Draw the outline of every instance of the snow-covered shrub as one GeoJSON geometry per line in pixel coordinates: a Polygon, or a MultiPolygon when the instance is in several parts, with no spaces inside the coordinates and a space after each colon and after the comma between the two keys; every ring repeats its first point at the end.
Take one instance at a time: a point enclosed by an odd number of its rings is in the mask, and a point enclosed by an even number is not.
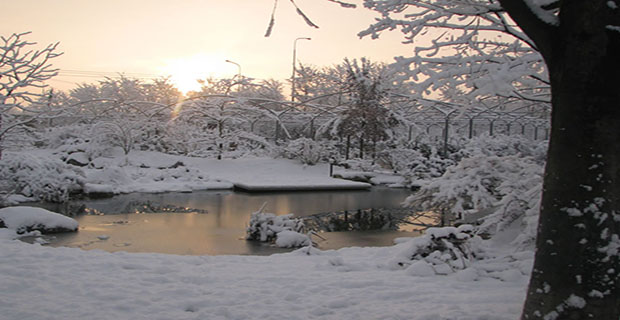
{"type": "Polygon", "coordinates": [[[424,276],[438,274],[449,274],[469,267],[476,258],[476,250],[477,244],[481,239],[473,234],[473,227],[470,225],[462,225],[459,227],[429,228],[424,235],[411,240],[408,247],[392,260],[388,262],[388,267],[395,269],[405,268],[409,274],[413,275],[424,276]]]}
{"type": "Polygon", "coordinates": [[[89,140],[90,130],[91,126],[83,124],[72,124],[70,125],[56,126],[47,128],[42,135],[42,143],[44,147],[54,149],[69,145],[75,145],[89,140]]]}
{"type": "Polygon", "coordinates": [[[542,168],[531,168],[537,171],[528,177],[524,176],[522,180],[505,180],[497,189],[504,195],[501,200],[497,203],[497,209],[492,213],[480,219],[481,224],[478,228],[478,233],[485,234],[497,234],[510,228],[516,227],[520,229],[519,235],[512,241],[513,245],[519,248],[530,248],[534,247],[538,224],[538,218],[540,210],[543,178],[542,168]]]}
{"type": "Polygon", "coordinates": [[[459,158],[466,158],[478,156],[498,156],[500,157],[514,155],[518,155],[524,157],[530,157],[537,162],[541,163],[545,160],[547,148],[547,141],[535,141],[520,135],[509,136],[505,135],[496,135],[492,136],[484,134],[473,138],[465,140],[457,153],[459,158]]]}
{"type": "Polygon", "coordinates": [[[133,180],[123,167],[118,166],[114,165],[110,165],[102,169],[90,170],[88,176],[88,184],[103,184],[117,186],[121,186],[130,184],[133,180]]]}
{"type": "Polygon", "coordinates": [[[359,171],[372,172],[376,170],[380,170],[381,169],[380,165],[376,164],[372,159],[361,159],[357,158],[355,159],[351,159],[342,161],[338,164],[348,169],[359,171]]]}
{"type": "MultiPolygon", "coordinates": [[[[9,150],[23,150],[27,148],[31,148],[36,147],[40,144],[41,136],[40,132],[30,124],[21,125],[4,132],[0,137],[0,149],[9,150]]],[[[16,120],[14,115],[4,114],[0,119],[3,123],[0,122],[0,128],[6,128],[10,122],[16,120]]]]}
{"type": "Polygon", "coordinates": [[[445,159],[435,154],[434,154],[429,157],[421,157],[412,159],[407,168],[401,173],[405,179],[405,183],[412,186],[417,186],[424,181],[442,176],[448,167],[455,164],[451,159],[445,159]]]}
{"type": "Polygon", "coordinates": [[[138,131],[134,126],[130,120],[117,120],[115,121],[106,121],[98,122],[93,128],[92,135],[99,144],[114,147],[120,147],[126,155],[133,149],[136,137],[138,131]]]}
{"type": "Polygon", "coordinates": [[[366,230],[398,230],[398,225],[401,220],[396,216],[392,214],[392,209],[372,209],[361,209],[351,212],[348,211],[334,212],[327,214],[322,213],[304,217],[306,226],[313,230],[318,230],[330,232],[341,231],[366,230]]]}
{"type": "Polygon", "coordinates": [[[426,144],[416,144],[404,142],[386,148],[381,152],[380,157],[383,163],[391,168],[396,173],[400,175],[404,178],[403,184],[407,186],[417,186],[423,181],[439,177],[445,172],[447,167],[454,165],[455,163],[452,159],[443,157],[439,155],[436,148],[426,144]]]}
{"type": "Polygon", "coordinates": [[[91,128],[86,128],[82,125],[72,125],[70,126],[50,129],[48,133],[49,137],[46,143],[49,147],[54,148],[54,154],[58,156],[61,160],[69,164],[80,166],[91,165],[94,160],[103,156],[105,157],[115,155],[120,148],[113,148],[111,144],[106,143],[102,143],[102,139],[96,138],[96,131],[91,128]]]}
{"type": "Polygon", "coordinates": [[[85,166],[90,163],[92,158],[99,156],[103,151],[102,149],[94,148],[93,147],[89,140],[84,140],[80,138],[76,138],[66,144],[60,146],[54,151],[54,155],[57,155],[60,159],[68,164],[79,166],[85,166]]]}
{"type": "Polygon", "coordinates": [[[448,168],[445,174],[424,184],[417,193],[407,198],[406,202],[411,206],[424,210],[439,209],[444,209],[459,217],[464,217],[469,213],[495,206],[508,194],[515,192],[524,192],[532,189],[540,182],[539,178],[542,174],[542,167],[531,159],[514,156],[499,157],[493,156],[478,156],[471,158],[465,158],[456,165],[448,168]]]}
{"type": "Polygon", "coordinates": [[[262,213],[262,209],[251,214],[249,225],[246,231],[246,239],[274,243],[280,247],[295,247],[308,245],[312,242],[309,237],[303,234],[305,227],[302,219],[293,218],[293,214],[282,215],[278,216],[272,213],[262,213]]]}
{"type": "Polygon", "coordinates": [[[222,158],[231,159],[249,156],[271,156],[273,145],[264,138],[258,135],[248,132],[239,130],[223,132],[221,136],[217,130],[201,128],[195,125],[186,123],[176,118],[166,129],[166,133],[159,142],[161,151],[166,153],[196,157],[209,158],[222,158]]]}
{"type": "Polygon", "coordinates": [[[424,184],[418,192],[406,199],[406,204],[421,211],[431,210],[446,215],[449,220],[461,219],[468,220],[473,217],[482,222],[481,232],[492,234],[502,230],[514,222],[523,218],[525,232],[531,236],[518,238],[519,243],[531,241],[530,237],[536,233],[529,229],[535,227],[540,195],[542,183],[543,166],[531,158],[516,156],[477,156],[472,158],[464,158],[456,165],[448,168],[444,175],[424,184]],[[479,212],[486,212],[487,216],[475,217],[479,212]]]}
{"type": "Polygon", "coordinates": [[[3,181],[2,192],[20,194],[29,197],[33,197],[39,200],[55,202],[62,202],[67,201],[71,193],[79,192],[83,189],[84,183],[84,174],[80,169],[62,162],[54,158],[44,158],[28,154],[18,153],[7,153],[5,157],[0,161],[0,175],[3,181]]]}
{"type": "Polygon", "coordinates": [[[239,158],[247,156],[272,156],[274,145],[263,137],[253,133],[244,131],[236,131],[233,145],[236,147],[224,154],[226,158],[239,158]]]}
{"type": "Polygon", "coordinates": [[[296,159],[300,161],[304,164],[311,165],[315,165],[322,159],[323,149],[322,145],[318,142],[308,138],[299,138],[297,139],[288,141],[287,145],[283,147],[282,152],[283,157],[290,159],[296,159]]]}

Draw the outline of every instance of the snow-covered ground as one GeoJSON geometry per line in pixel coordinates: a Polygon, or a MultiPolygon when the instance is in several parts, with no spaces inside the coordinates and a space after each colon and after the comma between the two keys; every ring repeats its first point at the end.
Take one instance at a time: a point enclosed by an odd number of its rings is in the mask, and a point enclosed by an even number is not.
{"type": "MultiPolygon", "coordinates": [[[[461,270],[440,270],[423,261],[410,261],[417,239],[398,239],[398,244],[390,247],[364,248],[346,248],[334,251],[320,251],[303,248],[291,253],[266,256],[186,256],[145,253],[108,252],[70,248],[54,248],[12,240],[17,235],[9,229],[0,229],[0,319],[298,319],[343,319],[486,320],[517,319],[520,315],[533,258],[532,251],[516,252],[505,244],[515,239],[514,234],[500,243],[479,243],[484,248],[481,255],[461,270]]],[[[323,183],[337,185],[343,181],[329,178],[327,165],[303,166],[294,161],[255,158],[223,161],[173,156],[147,152],[133,152],[127,157],[116,157],[96,160],[93,166],[83,168],[85,186],[104,192],[123,192],[142,191],[157,192],[194,190],[220,186],[230,188],[234,184],[318,186],[323,183]]],[[[39,158],[55,157],[46,151],[40,151],[39,158]]]]}
{"type": "Polygon", "coordinates": [[[531,257],[509,255],[477,262],[467,269],[448,275],[415,276],[409,269],[394,269],[386,262],[406,251],[411,245],[408,241],[391,247],[375,248],[349,248],[306,255],[306,248],[291,253],[266,256],[185,256],[154,254],[111,253],[95,250],[91,251],[69,248],[53,248],[29,244],[16,240],[0,240],[0,319],[240,319],[410,319],[423,320],[452,319],[467,320],[518,319],[525,296],[531,257]]]}
{"type": "MultiPolygon", "coordinates": [[[[467,225],[457,228],[430,229],[423,237],[398,239],[398,244],[390,247],[357,248],[323,251],[305,247],[290,253],[267,256],[187,256],[146,253],[106,252],[98,250],[86,251],[74,248],[53,248],[10,239],[18,236],[10,229],[1,229],[0,236],[0,319],[22,320],[27,319],[335,319],[471,319],[516,319],[520,312],[533,259],[532,251],[516,252],[497,243],[474,238],[468,248],[477,254],[477,259],[461,257],[446,264],[440,260],[450,256],[432,254],[411,262],[412,252],[418,252],[435,239],[453,234],[457,239],[469,239],[467,225]]],[[[33,215],[31,207],[14,207],[8,215],[18,219],[20,210],[30,222],[33,215]]],[[[36,220],[58,223],[61,217],[49,212],[37,212],[36,220]]]]}

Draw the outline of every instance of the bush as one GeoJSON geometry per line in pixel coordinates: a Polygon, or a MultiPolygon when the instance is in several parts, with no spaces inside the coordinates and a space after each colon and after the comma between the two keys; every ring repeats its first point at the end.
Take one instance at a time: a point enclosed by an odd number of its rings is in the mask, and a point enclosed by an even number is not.
{"type": "Polygon", "coordinates": [[[304,164],[310,165],[314,165],[321,161],[322,157],[324,151],[322,145],[316,141],[306,138],[301,138],[293,140],[287,142],[289,143],[282,149],[282,153],[283,157],[290,159],[296,159],[300,161],[304,164]]]}
{"type": "Polygon", "coordinates": [[[246,231],[246,239],[274,243],[280,247],[296,247],[305,246],[311,244],[310,238],[303,233],[305,227],[303,221],[300,219],[293,218],[293,214],[277,216],[272,213],[262,213],[262,207],[259,211],[252,213],[248,227],[246,231]]]}
{"type": "Polygon", "coordinates": [[[525,157],[530,157],[537,162],[541,163],[545,161],[548,141],[535,141],[519,135],[513,136],[499,135],[491,136],[485,134],[465,141],[456,155],[459,158],[469,158],[477,156],[509,156],[513,155],[525,157]]]}
{"type": "Polygon", "coordinates": [[[522,236],[518,237],[516,245],[531,243],[535,235],[536,222],[542,188],[543,166],[531,158],[513,155],[500,157],[494,156],[478,156],[471,158],[464,158],[456,165],[448,168],[444,175],[430,181],[423,185],[417,193],[407,198],[405,202],[420,211],[425,211],[429,210],[442,213],[444,221],[453,221],[457,219],[471,220],[470,216],[475,218],[481,225],[478,232],[492,235],[503,230],[514,222],[522,219],[522,236]],[[484,212],[484,216],[476,216],[484,212]]]}
{"type": "Polygon", "coordinates": [[[412,275],[423,276],[438,274],[450,274],[468,268],[476,258],[476,252],[477,242],[481,239],[471,234],[474,228],[470,225],[463,225],[457,228],[453,227],[437,228],[429,228],[425,235],[416,238],[412,240],[407,248],[392,260],[388,262],[388,266],[393,269],[406,268],[408,273],[412,275]]]}
{"type": "Polygon", "coordinates": [[[440,156],[435,148],[425,144],[413,144],[405,142],[406,143],[398,143],[383,150],[380,155],[382,162],[388,166],[396,173],[400,175],[404,178],[404,186],[419,186],[423,181],[428,180],[442,176],[448,167],[456,163],[451,159],[440,156]]]}
{"type": "Polygon", "coordinates": [[[7,153],[5,157],[0,162],[0,176],[2,176],[4,185],[0,186],[3,192],[8,193],[21,194],[28,197],[33,197],[39,200],[54,202],[66,202],[69,198],[70,194],[83,191],[85,175],[80,169],[53,158],[43,158],[28,154],[7,153]]]}

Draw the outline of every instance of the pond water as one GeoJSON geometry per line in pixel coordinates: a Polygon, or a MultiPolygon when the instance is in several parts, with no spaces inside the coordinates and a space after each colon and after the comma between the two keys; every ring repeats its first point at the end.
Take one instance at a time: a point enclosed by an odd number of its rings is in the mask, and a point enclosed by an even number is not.
{"type": "MultiPolygon", "coordinates": [[[[79,247],[85,249],[100,249],[108,251],[149,252],[195,255],[247,254],[260,255],[291,251],[262,243],[244,240],[245,230],[252,212],[256,211],[266,202],[265,212],[271,212],[279,215],[293,213],[299,217],[325,212],[373,208],[396,208],[411,192],[405,189],[373,188],[368,191],[334,191],[255,193],[244,193],[229,191],[205,191],[188,193],[134,194],[119,195],[111,198],[78,200],[59,206],[47,208],[73,216],[81,225],[78,233],[59,234],[47,238],[51,246],[79,247]],[[77,210],[88,214],[76,214],[77,210]]],[[[394,238],[418,235],[412,232],[376,230],[370,231],[326,232],[319,234],[326,240],[315,238],[321,249],[334,249],[351,246],[380,246],[391,245],[394,238]]]]}

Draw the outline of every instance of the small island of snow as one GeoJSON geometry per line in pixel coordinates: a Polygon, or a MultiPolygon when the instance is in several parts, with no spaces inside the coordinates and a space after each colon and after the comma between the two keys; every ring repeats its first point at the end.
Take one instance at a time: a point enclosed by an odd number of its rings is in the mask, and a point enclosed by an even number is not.
{"type": "Polygon", "coordinates": [[[72,218],[40,208],[23,206],[17,206],[13,207],[0,208],[0,226],[10,229],[15,230],[17,234],[21,234],[37,230],[43,233],[52,233],[77,231],[78,227],[78,222],[72,218]]]}

